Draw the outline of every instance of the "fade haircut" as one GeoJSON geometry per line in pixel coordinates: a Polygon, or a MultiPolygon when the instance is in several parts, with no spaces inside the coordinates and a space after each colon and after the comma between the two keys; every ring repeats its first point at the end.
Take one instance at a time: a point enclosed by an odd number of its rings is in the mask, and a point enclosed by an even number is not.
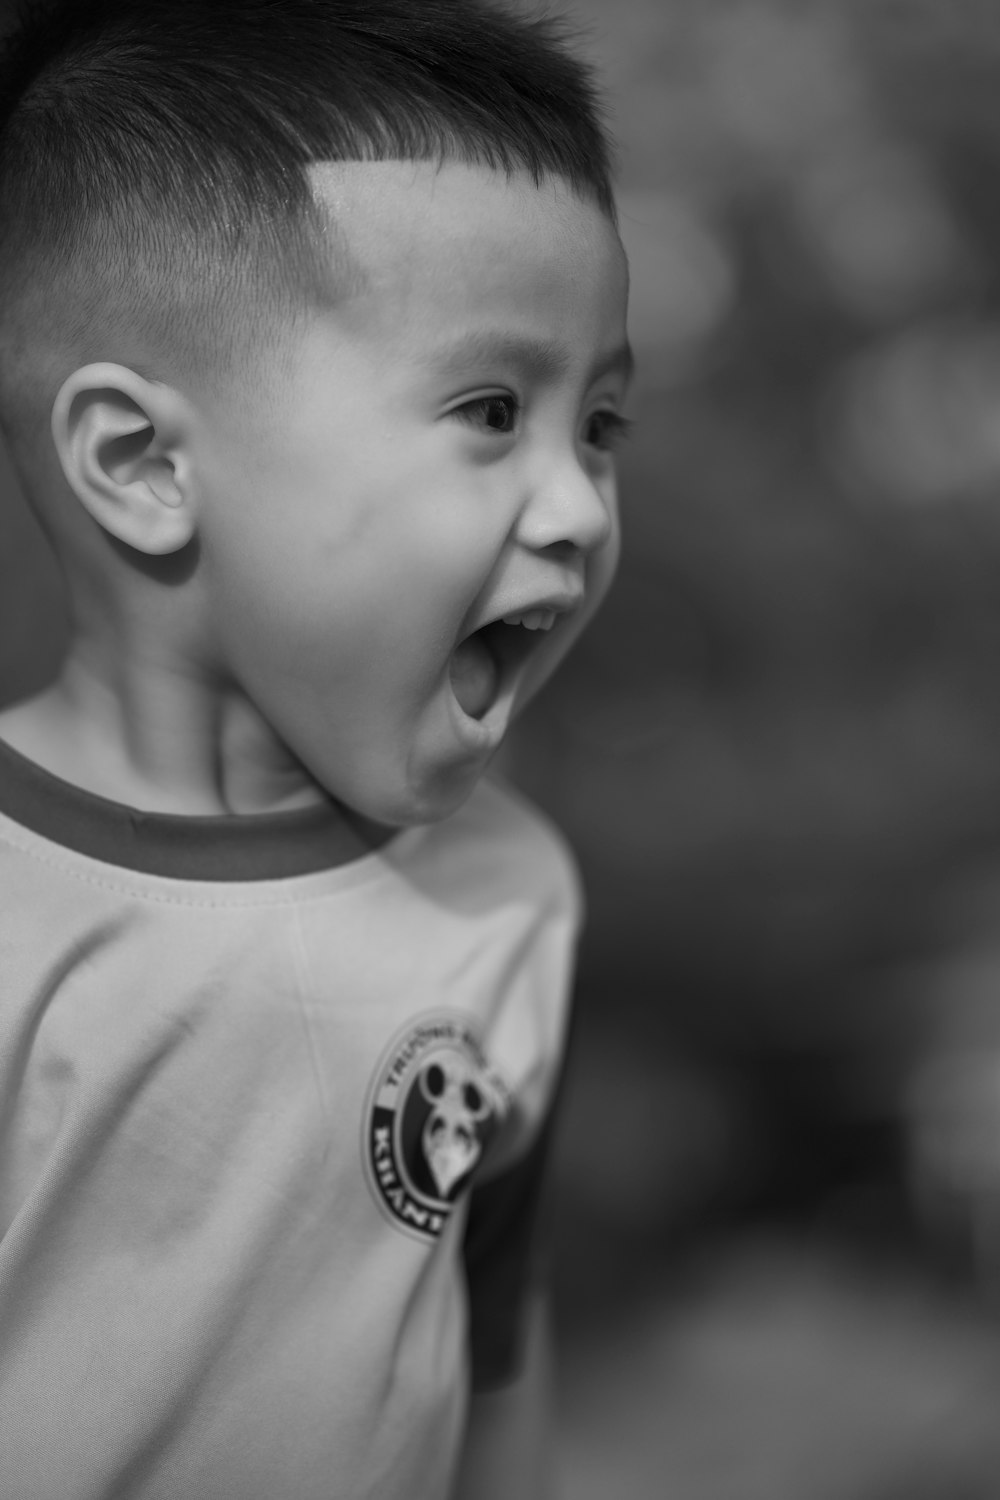
{"type": "Polygon", "coordinates": [[[560,24],[505,8],[494,0],[61,0],[41,5],[26,4],[0,64],[0,418],[16,453],[31,428],[35,442],[62,379],[78,364],[136,351],[131,363],[150,379],[218,374],[253,361],[283,323],[337,294],[331,283],[331,228],[311,195],[306,168],[319,161],[456,160],[534,176],[559,175],[613,218],[608,145],[589,72],[570,52],[560,24]],[[155,350],[150,368],[142,369],[141,351],[155,350]]]}

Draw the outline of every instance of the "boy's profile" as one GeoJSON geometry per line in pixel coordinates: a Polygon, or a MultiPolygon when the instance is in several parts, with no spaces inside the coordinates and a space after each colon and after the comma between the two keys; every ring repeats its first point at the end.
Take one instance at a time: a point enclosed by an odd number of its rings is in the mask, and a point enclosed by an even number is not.
{"type": "Polygon", "coordinates": [[[628,374],[625,262],[614,224],[607,149],[587,76],[552,26],[482,0],[62,0],[28,10],[10,44],[0,85],[0,419],[17,472],[63,567],[74,625],[69,655],[54,684],[0,714],[0,1489],[18,1499],[425,1500],[540,1494],[544,1464],[544,1318],[533,1222],[561,1052],[577,904],[572,865],[538,815],[483,775],[512,718],[573,642],[609,584],[618,547],[613,453],[628,374]]]}

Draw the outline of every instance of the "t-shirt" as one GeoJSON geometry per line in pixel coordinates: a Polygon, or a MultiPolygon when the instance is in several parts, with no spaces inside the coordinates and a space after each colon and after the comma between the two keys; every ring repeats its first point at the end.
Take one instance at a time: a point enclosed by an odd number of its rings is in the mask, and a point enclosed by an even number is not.
{"type": "Polygon", "coordinates": [[[563,1047],[571,957],[580,908],[574,871],[562,843],[537,813],[501,785],[486,782],[445,822],[402,832],[375,853],[329,868],[333,812],[326,808],[252,818],[181,818],[139,813],[66,785],[3,746],[0,766],[0,1494],[16,1500],[365,1500],[445,1500],[462,1434],[470,1377],[501,1382],[517,1370],[519,1320],[530,1279],[540,1153],[563,1047]]]}

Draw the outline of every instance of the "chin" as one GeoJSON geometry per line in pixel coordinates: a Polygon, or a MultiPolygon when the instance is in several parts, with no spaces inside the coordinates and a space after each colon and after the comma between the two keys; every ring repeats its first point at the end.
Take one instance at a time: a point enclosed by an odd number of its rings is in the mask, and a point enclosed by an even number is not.
{"type": "Polygon", "coordinates": [[[466,802],[485,772],[485,767],[481,765],[458,775],[455,771],[424,779],[420,783],[402,785],[395,789],[384,788],[352,803],[354,810],[375,822],[398,829],[440,822],[455,812],[466,802]]]}
{"type": "Polygon", "coordinates": [[[387,829],[399,830],[439,822],[456,812],[471,796],[499,746],[487,743],[474,748],[456,745],[449,723],[445,722],[445,733],[433,732],[421,741],[412,737],[402,754],[380,755],[375,749],[358,747],[348,762],[318,755],[305,762],[311,775],[333,800],[358,817],[387,829]]]}
{"type": "Polygon", "coordinates": [[[399,829],[436,823],[442,821],[457,811],[468,799],[480,778],[476,777],[460,790],[450,789],[447,794],[426,792],[398,799],[377,820],[399,829]]]}

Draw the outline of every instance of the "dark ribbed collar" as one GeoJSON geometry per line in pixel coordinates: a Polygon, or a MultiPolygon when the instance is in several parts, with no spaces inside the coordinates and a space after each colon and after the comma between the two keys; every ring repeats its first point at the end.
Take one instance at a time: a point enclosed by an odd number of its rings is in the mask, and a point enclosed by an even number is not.
{"type": "Polygon", "coordinates": [[[184,816],[141,811],[84,790],[49,773],[0,740],[0,811],[23,827],[63,847],[122,868],[177,879],[217,881],[269,880],[314,873],[341,866],[372,852],[384,840],[367,836],[331,801],[291,812],[248,815],[184,816]]]}

